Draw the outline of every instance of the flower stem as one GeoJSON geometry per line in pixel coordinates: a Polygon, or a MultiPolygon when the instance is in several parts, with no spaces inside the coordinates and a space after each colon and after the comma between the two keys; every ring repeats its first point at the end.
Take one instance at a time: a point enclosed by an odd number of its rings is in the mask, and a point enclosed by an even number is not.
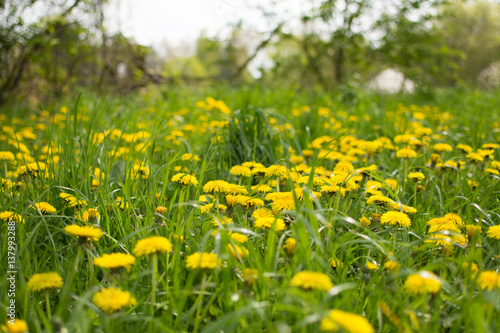
{"type": "Polygon", "coordinates": [[[49,321],[51,317],[51,311],[50,300],[48,291],[45,291],[45,295],[46,309],[47,317],[49,321]]]}

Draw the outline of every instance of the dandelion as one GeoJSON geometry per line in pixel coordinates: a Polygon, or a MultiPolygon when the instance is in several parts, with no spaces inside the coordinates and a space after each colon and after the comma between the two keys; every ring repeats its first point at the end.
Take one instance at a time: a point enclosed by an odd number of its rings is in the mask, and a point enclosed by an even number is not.
{"type": "Polygon", "coordinates": [[[485,158],[478,153],[476,153],[473,152],[466,155],[466,156],[470,161],[474,163],[475,162],[483,162],[485,158]]]}
{"type": "Polygon", "coordinates": [[[130,175],[133,180],[140,178],[143,179],[148,179],[150,175],[150,171],[148,167],[139,165],[134,165],[130,171],[130,175]]]}
{"type": "Polygon", "coordinates": [[[252,217],[256,219],[263,217],[274,217],[274,215],[272,211],[266,208],[259,208],[255,210],[254,210],[252,214],[252,217]]]}
{"type": "Polygon", "coordinates": [[[269,185],[263,184],[258,184],[260,185],[251,186],[251,191],[254,192],[266,193],[271,191],[272,189],[269,185]]]}
{"type": "Polygon", "coordinates": [[[218,268],[222,264],[222,260],[214,253],[198,252],[190,255],[186,258],[186,268],[193,269],[191,270],[197,269],[212,270],[218,268]]]}
{"type": "Polygon", "coordinates": [[[438,143],[434,145],[434,151],[438,152],[452,152],[453,150],[452,146],[448,144],[444,143],[438,143]]]}
{"type": "Polygon", "coordinates": [[[256,269],[247,268],[242,271],[242,277],[245,283],[251,286],[255,284],[259,274],[257,269],[256,269]]]}
{"type": "Polygon", "coordinates": [[[184,161],[195,161],[195,162],[200,160],[200,158],[195,154],[186,153],[181,156],[181,160],[184,161]]]}
{"type": "Polygon", "coordinates": [[[441,287],[441,283],[438,277],[434,274],[430,272],[426,271],[422,271],[410,275],[407,279],[404,284],[404,288],[410,293],[416,295],[428,293],[435,294],[439,291],[441,287]]]}
{"type": "Polygon", "coordinates": [[[0,161],[4,162],[8,162],[15,161],[15,157],[13,153],[9,151],[0,151],[0,161]]]}
{"type": "Polygon", "coordinates": [[[456,147],[462,152],[467,154],[473,152],[473,148],[471,146],[463,144],[458,144],[456,147]]]}
{"type": "Polygon", "coordinates": [[[158,206],[155,210],[156,213],[163,215],[167,212],[168,209],[166,207],[162,206],[158,206]]]}
{"type": "Polygon", "coordinates": [[[215,217],[212,221],[212,224],[217,227],[218,226],[220,225],[233,224],[234,222],[232,218],[226,216],[222,216],[222,218],[215,217]]]}
{"type": "Polygon", "coordinates": [[[476,225],[471,225],[469,224],[465,226],[467,231],[467,236],[470,238],[476,237],[482,233],[482,229],[480,226],[476,225]]]}
{"type": "Polygon", "coordinates": [[[392,272],[397,272],[399,270],[400,266],[400,264],[395,261],[392,261],[390,260],[386,262],[384,266],[386,269],[392,272]]]}
{"type": "Polygon", "coordinates": [[[34,205],[39,212],[46,214],[52,214],[56,212],[56,208],[54,207],[50,204],[46,202],[38,202],[34,204],[34,205]]]}
{"type": "Polygon", "coordinates": [[[380,207],[382,207],[386,205],[388,203],[393,202],[393,200],[385,196],[381,195],[373,195],[365,202],[368,204],[374,204],[380,207]]]}
{"type": "Polygon", "coordinates": [[[495,225],[497,226],[493,226],[489,227],[487,233],[487,237],[490,238],[500,240],[500,225],[495,225]]]}
{"type": "Polygon", "coordinates": [[[210,181],[206,183],[203,187],[203,192],[206,193],[227,193],[229,189],[230,185],[229,183],[223,180],[216,180],[214,181],[210,181]]]}
{"type": "Polygon", "coordinates": [[[283,248],[287,254],[291,256],[292,255],[295,253],[296,244],[296,240],[293,238],[289,238],[285,241],[285,246],[284,244],[283,248]]]}
{"type": "Polygon", "coordinates": [[[322,319],[320,325],[320,330],[325,331],[331,331],[335,332],[339,331],[351,333],[374,333],[375,331],[373,327],[367,319],[362,316],[356,314],[335,309],[328,312],[328,316],[322,319]]]}
{"type": "Polygon", "coordinates": [[[305,271],[301,271],[303,272],[296,273],[292,278],[290,282],[290,286],[295,287],[300,287],[305,290],[314,290],[327,291],[334,287],[333,283],[331,281],[330,277],[326,274],[319,272],[305,271]]]}
{"type": "MultiPolygon", "coordinates": [[[[206,213],[210,211],[214,206],[214,204],[206,204],[208,205],[201,206],[200,209],[201,213],[206,213]]],[[[218,210],[218,212],[222,214],[223,213],[227,210],[227,206],[222,204],[220,204],[217,206],[214,207],[218,210]]]]}
{"type": "Polygon", "coordinates": [[[484,271],[479,274],[479,275],[476,282],[479,287],[484,290],[488,290],[499,289],[500,287],[500,274],[494,271],[484,271]]]}
{"type": "Polygon", "coordinates": [[[295,202],[293,198],[294,197],[282,197],[275,200],[274,200],[272,204],[272,208],[273,212],[277,214],[279,212],[286,210],[295,210],[295,202]]]}
{"type": "Polygon", "coordinates": [[[235,241],[241,243],[246,243],[248,241],[248,237],[245,235],[238,233],[231,233],[233,232],[229,233],[230,237],[235,241]]]}
{"type": "Polygon", "coordinates": [[[88,222],[94,223],[98,223],[98,222],[100,218],[100,214],[98,210],[94,208],[89,208],[91,209],[86,210],[81,214],[77,213],[77,218],[80,218],[88,222]]]}
{"type": "Polygon", "coordinates": [[[18,223],[25,223],[25,221],[22,217],[22,216],[11,211],[4,211],[0,213],[0,220],[4,221],[5,222],[10,222],[12,221],[18,223]]]}
{"type": "Polygon", "coordinates": [[[48,273],[41,273],[33,275],[27,282],[27,286],[28,290],[41,292],[41,291],[61,288],[63,285],[63,279],[58,273],[54,272],[50,272],[48,273]]]}
{"type": "Polygon", "coordinates": [[[329,261],[332,268],[343,268],[344,266],[344,265],[339,259],[335,258],[330,258],[329,261]]]}
{"type": "Polygon", "coordinates": [[[66,232],[79,238],[80,242],[85,243],[89,242],[92,240],[97,241],[103,236],[103,232],[101,229],[91,226],[83,226],[83,227],[73,224],[74,225],[69,225],[64,228],[66,232]]]}
{"type": "Polygon", "coordinates": [[[171,178],[172,182],[176,182],[182,185],[187,185],[198,186],[198,181],[195,176],[191,175],[187,175],[183,173],[178,173],[171,178]]]}
{"type": "Polygon", "coordinates": [[[152,236],[154,237],[145,238],[138,241],[135,246],[133,250],[134,255],[139,257],[152,254],[168,252],[172,251],[173,247],[171,243],[167,238],[160,236],[152,236]]]}
{"type": "Polygon", "coordinates": [[[409,172],[408,178],[414,181],[414,182],[418,182],[423,180],[424,178],[425,180],[425,175],[423,173],[419,172],[411,172],[410,174],[409,172]]]}
{"type": "Polygon", "coordinates": [[[13,333],[21,333],[28,332],[29,329],[27,324],[26,321],[16,318],[17,319],[12,319],[7,321],[4,325],[0,325],[0,329],[2,332],[13,333]]]}
{"type": "Polygon", "coordinates": [[[383,224],[396,225],[410,227],[411,225],[411,221],[409,217],[404,213],[393,211],[391,211],[386,213],[381,216],[381,223],[383,224]]]}
{"type": "Polygon", "coordinates": [[[416,152],[413,150],[408,148],[405,148],[398,150],[396,154],[396,157],[401,158],[414,158],[418,156],[416,152]]]}
{"type": "Polygon", "coordinates": [[[111,287],[109,288],[104,288],[99,292],[95,293],[92,300],[101,310],[110,314],[118,311],[125,307],[133,306],[137,304],[136,299],[128,291],[124,291],[118,288],[111,287]]]}
{"type": "Polygon", "coordinates": [[[251,177],[252,175],[250,168],[245,166],[235,165],[237,166],[233,166],[230,170],[230,175],[245,177],[251,177]]]}
{"type": "Polygon", "coordinates": [[[285,229],[285,224],[283,220],[279,218],[271,217],[263,217],[256,219],[254,224],[256,228],[261,229],[270,229],[274,224],[276,232],[277,231],[281,231],[285,229]]]}
{"type": "Polygon", "coordinates": [[[239,245],[237,245],[227,244],[227,247],[235,259],[238,259],[243,258],[249,254],[249,253],[248,249],[244,248],[239,245]]]}
{"type": "Polygon", "coordinates": [[[120,253],[113,253],[111,254],[105,254],[100,257],[94,259],[94,265],[103,268],[108,268],[114,270],[124,267],[128,271],[135,262],[136,258],[130,254],[120,253]]]}

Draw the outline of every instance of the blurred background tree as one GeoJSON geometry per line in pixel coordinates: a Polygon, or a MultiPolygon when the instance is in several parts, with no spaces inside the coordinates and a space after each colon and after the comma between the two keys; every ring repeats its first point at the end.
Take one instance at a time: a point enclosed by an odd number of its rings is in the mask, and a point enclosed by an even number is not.
{"type": "MultiPolygon", "coordinates": [[[[463,86],[478,87],[500,85],[500,32],[500,4],[492,1],[428,0],[317,0],[308,12],[302,14],[298,24],[290,28],[286,19],[274,20],[266,32],[250,33],[242,21],[234,25],[226,37],[201,34],[193,46],[182,52],[174,49],[161,56],[152,48],[141,45],[117,32],[110,35],[105,27],[105,0],[0,0],[0,104],[11,98],[28,98],[36,102],[83,90],[124,94],[148,85],[195,84],[228,81],[232,84],[256,83],[270,88],[284,86],[302,89],[329,91],[346,87],[368,87],[377,75],[387,69],[394,69],[420,89],[463,86]],[[251,70],[249,65],[260,60],[260,65],[251,70]]],[[[266,18],[273,4],[269,4],[261,15],[266,18]]]]}

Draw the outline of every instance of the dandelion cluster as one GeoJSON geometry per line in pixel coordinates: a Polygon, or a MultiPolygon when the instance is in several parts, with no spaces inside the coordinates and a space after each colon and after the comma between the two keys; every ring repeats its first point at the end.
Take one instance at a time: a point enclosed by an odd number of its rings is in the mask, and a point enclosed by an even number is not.
{"type": "MultiPolygon", "coordinates": [[[[168,100],[154,105],[155,94],[145,94],[137,104],[138,112],[132,112],[124,102],[101,114],[87,99],[73,109],[57,107],[38,111],[23,117],[0,113],[1,210],[0,217],[2,255],[17,273],[16,286],[24,308],[19,312],[27,322],[16,319],[16,327],[2,324],[2,329],[11,332],[85,328],[98,331],[133,331],[140,332],[225,330],[248,331],[276,330],[353,332],[396,331],[494,331],[498,324],[494,311],[500,290],[498,197],[500,182],[500,123],[493,117],[478,115],[474,122],[452,107],[394,105],[378,111],[378,104],[354,103],[348,107],[340,101],[321,98],[328,106],[303,105],[297,99],[271,109],[237,105],[246,99],[219,100],[211,97],[181,106],[168,100]],[[470,320],[470,308],[479,317],[489,320],[470,320]]],[[[4,279],[1,290],[9,290],[10,284],[4,279]]]]}

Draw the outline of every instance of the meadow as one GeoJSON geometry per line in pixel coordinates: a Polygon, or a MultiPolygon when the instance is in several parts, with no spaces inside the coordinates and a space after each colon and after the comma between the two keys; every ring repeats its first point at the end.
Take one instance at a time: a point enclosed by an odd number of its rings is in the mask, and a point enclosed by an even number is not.
{"type": "Polygon", "coordinates": [[[98,98],[82,95],[42,107],[11,106],[0,113],[0,172],[3,186],[0,201],[1,254],[0,327],[7,332],[310,332],[500,332],[500,99],[496,93],[444,90],[430,99],[416,95],[377,96],[351,90],[332,95],[223,87],[204,91],[152,89],[127,98],[98,98]]]}

